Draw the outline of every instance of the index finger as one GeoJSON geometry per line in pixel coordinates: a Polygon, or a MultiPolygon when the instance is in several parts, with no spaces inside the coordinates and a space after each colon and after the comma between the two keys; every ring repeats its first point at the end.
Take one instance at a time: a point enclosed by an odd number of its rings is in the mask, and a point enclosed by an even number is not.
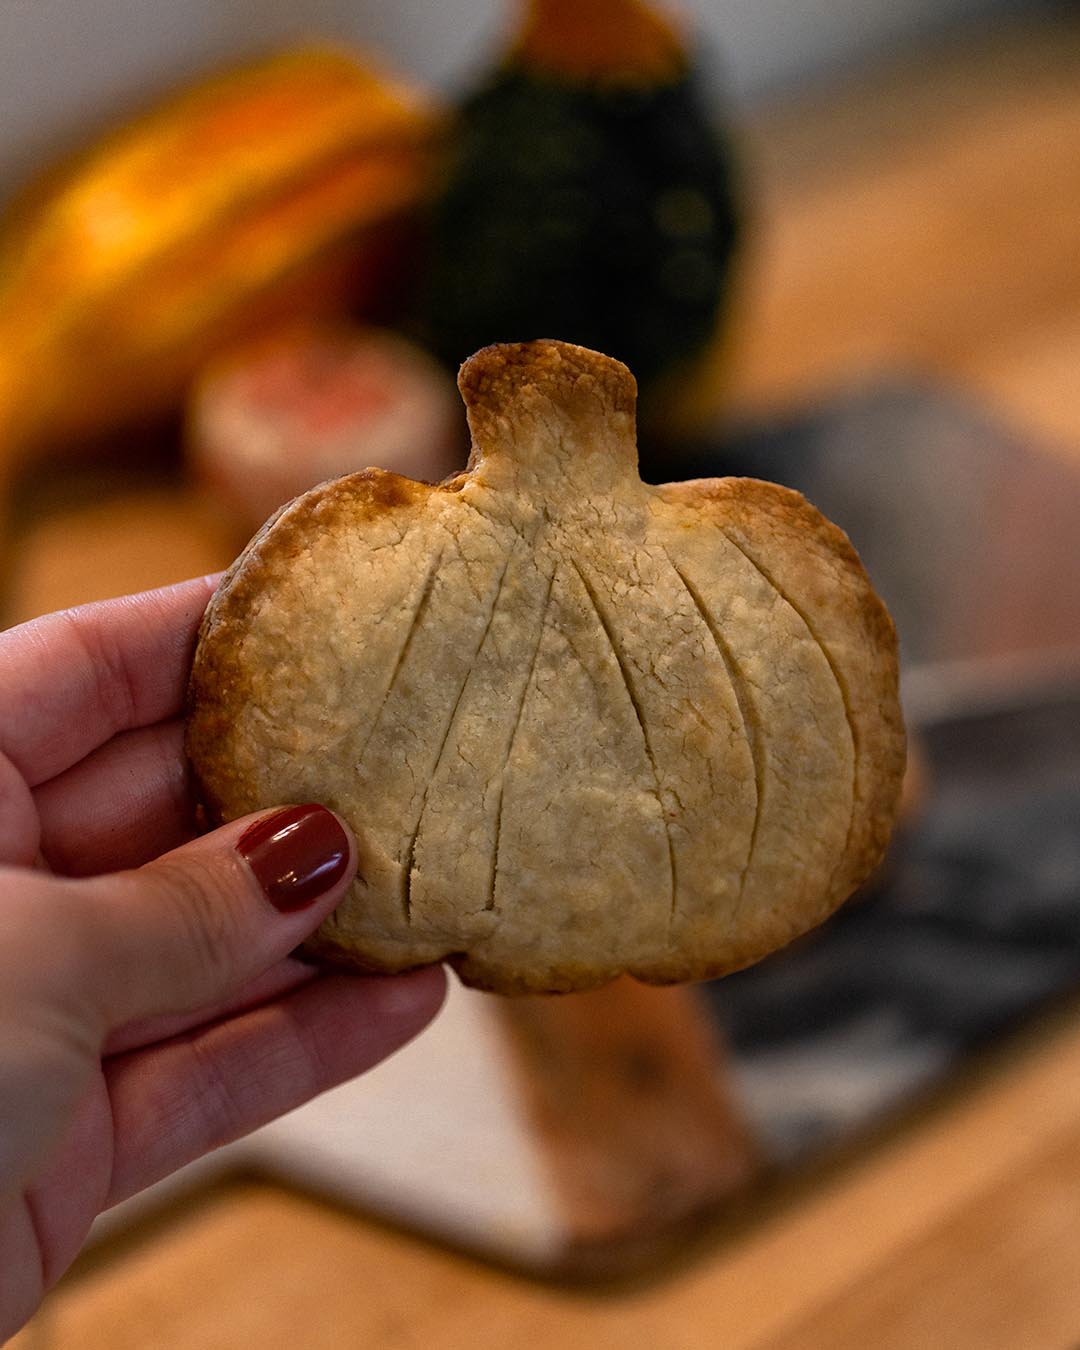
{"type": "Polygon", "coordinates": [[[0,634],[0,751],[11,760],[32,788],[70,767],[118,732],[151,725],[181,711],[197,630],[219,577],[208,576],[152,591],[91,604],[32,620],[0,634]]]}

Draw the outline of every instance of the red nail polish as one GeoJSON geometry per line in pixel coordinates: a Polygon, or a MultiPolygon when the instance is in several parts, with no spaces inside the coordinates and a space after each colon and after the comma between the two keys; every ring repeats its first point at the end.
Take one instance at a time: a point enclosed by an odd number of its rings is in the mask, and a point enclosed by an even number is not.
{"type": "Polygon", "coordinates": [[[235,846],[248,864],[270,902],[281,912],[297,911],[314,902],[337,882],[348,868],[349,840],[335,816],[321,805],[307,804],[285,808],[249,826],[235,846]]]}

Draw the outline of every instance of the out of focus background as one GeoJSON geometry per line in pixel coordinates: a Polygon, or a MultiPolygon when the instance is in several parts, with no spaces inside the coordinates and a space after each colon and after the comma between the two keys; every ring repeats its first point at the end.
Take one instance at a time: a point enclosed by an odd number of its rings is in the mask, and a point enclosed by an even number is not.
{"type": "Polygon", "coordinates": [[[484,343],[551,335],[623,358],[639,378],[641,470],[649,481],[743,472],[797,486],[850,534],[898,622],[912,754],[901,824],[884,868],[825,928],[749,971],[696,989],[651,990],[626,981],[590,995],[509,1001],[456,988],[434,1028],[387,1064],[102,1218],[87,1253],[15,1344],[22,1347],[526,1346],[921,1347],[1080,1345],[1080,234],[1080,19],[1069,5],[1002,0],[711,0],[671,8],[638,0],[452,0],[437,6],[334,0],[167,5],[156,0],[8,1],[0,11],[0,623],[221,568],[276,506],[322,479],[374,464],[433,481],[461,467],[469,450],[453,372],[484,343]]]}
{"type": "MultiPolygon", "coordinates": [[[[0,173],[33,170],[40,156],[69,145],[73,130],[90,128],[174,82],[198,76],[209,64],[262,54],[269,45],[293,42],[318,33],[360,43],[431,85],[450,94],[478,72],[513,22],[512,10],[494,0],[448,0],[434,7],[415,0],[393,5],[370,0],[311,0],[303,5],[266,0],[240,5],[198,0],[174,7],[131,0],[99,0],[74,12],[57,0],[10,0],[5,8],[0,70],[3,103],[0,136],[0,173]]],[[[973,21],[982,26],[1002,16],[1066,8],[1049,0],[899,0],[891,5],[882,0],[812,0],[799,6],[780,0],[688,0],[676,8],[691,19],[705,45],[709,68],[722,69],[735,95],[753,101],[826,77],[915,40],[933,39],[973,21]]]]}

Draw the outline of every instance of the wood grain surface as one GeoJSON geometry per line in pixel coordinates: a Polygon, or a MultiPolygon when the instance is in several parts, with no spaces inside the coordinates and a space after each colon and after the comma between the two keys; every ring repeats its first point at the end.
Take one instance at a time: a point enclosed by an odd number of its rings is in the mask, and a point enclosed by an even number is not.
{"type": "MultiPolygon", "coordinates": [[[[248,1350],[420,1347],[433,1350],[550,1345],[567,1350],[646,1346],[652,1350],[877,1349],[1034,1350],[1080,1346],[1080,1013],[1072,1013],[966,1083],[949,1101],[716,1241],[652,1286],[601,1294],[533,1285],[290,1193],[257,1183],[222,1190],[68,1279],[16,1344],[20,1350],[248,1350]]],[[[1080,457],[1080,24],[1065,22],[998,33],[906,62],[762,115],[746,129],[760,229],[745,261],[737,329],[698,401],[697,415],[769,413],[854,381],[867,371],[920,371],[973,391],[1018,425],[1046,435],[1066,455],[1080,457]]],[[[53,525],[25,538],[14,608],[21,616],[129,586],[131,532],[115,516],[86,509],[67,533],[53,525]]],[[[150,531],[137,503],[128,516],[140,545],[139,585],[221,566],[225,547],[192,498],[158,502],[150,531]]]]}
{"type": "Polygon", "coordinates": [[[641,1346],[656,1350],[756,1350],[956,1347],[1003,1350],[1067,1347],[1080,1340],[1080,1027],[1068,1019],[1001,1065],[988,1067],[951,1102],[732,1233],[718,1234],[677,1272],[637,1289],[595,1293],[541,1286],[489,1268],[272,1187],[250,1184],[213,1193],[174,1222],[111,1260],[98,1260],[59,1289],[16,1350],[77,1347],[81,1350],[260,1350],[416,1347],[438,1350],[483,1346],[522,1350],[546,1343],[567,1350],[641,1346]]]}

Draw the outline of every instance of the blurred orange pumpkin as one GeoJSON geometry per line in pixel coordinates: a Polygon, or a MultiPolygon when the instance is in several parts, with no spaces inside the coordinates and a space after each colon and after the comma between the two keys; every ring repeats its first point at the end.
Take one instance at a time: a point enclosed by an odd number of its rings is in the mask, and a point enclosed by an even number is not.
{"type": "Polygon", "coordinates": [[[319,312],[351,305],[364,313],[375,307],[391,255],[403,238],[402,222],[427,195],[440,124],[437,108],[413,88],[383,76],[343,49],[312,47],[292,50],[206,80],[151,109],[31,187],[13,205],[0,231],[0,467],[8,467],[31,446],[78,441],[136,417],[153,416],[179,401],[190,378],[214,352],[278,315],[319,312]]]}

